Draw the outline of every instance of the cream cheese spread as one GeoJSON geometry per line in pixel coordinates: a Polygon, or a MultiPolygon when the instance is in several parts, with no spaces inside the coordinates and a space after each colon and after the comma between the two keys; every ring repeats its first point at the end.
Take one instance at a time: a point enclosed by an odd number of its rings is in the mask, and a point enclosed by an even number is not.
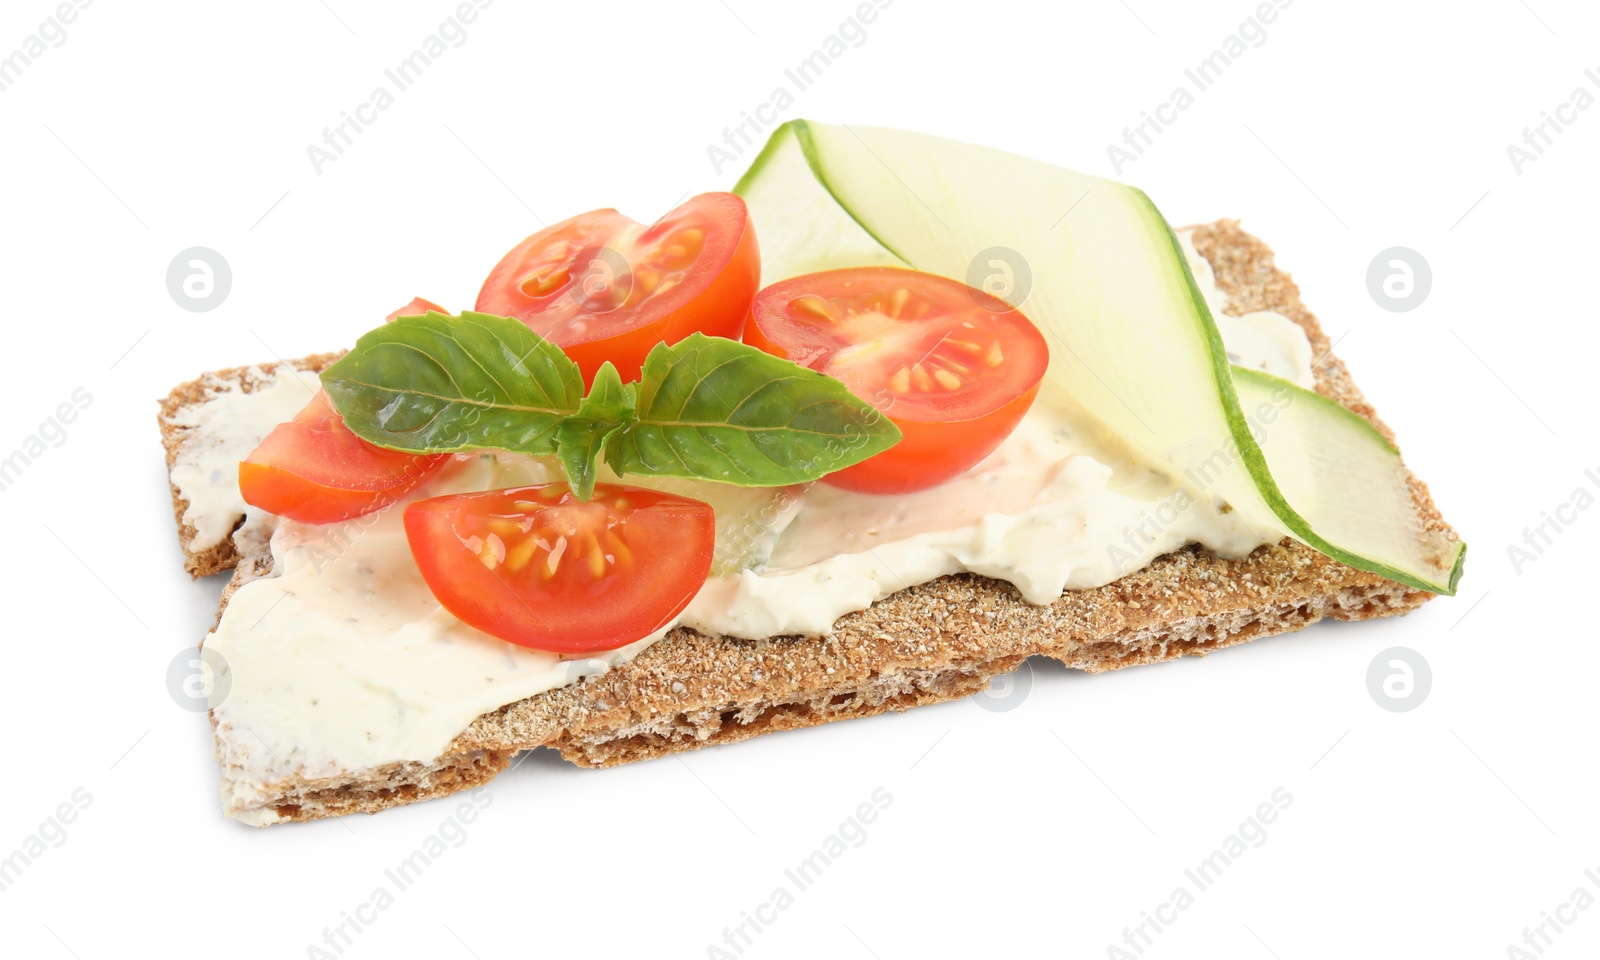
{"type": "MultiPolygon", "coordinates": [[[[1213,498],[1185,488],[1185,481],[1151,469],[1048,383],[1019,427],[993,454],[962,476],[931,490],[896,497],[858,494],[823,485],[729,496],[717,484],[698,485],[718,511],[719,559],[739,552],[722,541],[726,530],[757,546],[711,577],[674,624],[751,639],[829,632],[836,619],[914,584],[965,571],[1008,581],[1031,603],[1048,604],[1066,590],[1099,586],[1141,568],[1161,554],[1196,542],[1224,556],[1239,557],[1265,542],[1213,498]]],[[[640,653],[667,630],[596,658],[566,658],[509,644],[468,627],[442,609],[423,582],[407,547],[399,506],[340,524],[314,525],[280,520],[271,541],[273,575],[240,586],[205,646],[222,664],[213,708],[224,775],[224,805],[228,815],[256,824],[275,821],[264,787],[292,776],[315,781],[400,761],[431,762],[480,714],[603,671],[640,653]]],[[[203,444],[175,482],[211,535],[243,510],[235,483],[218,481],[275,423],[292,416],[307,396],[287,373],[273,387],[250,394],[223,392],[190,416],[203,444]]],[[[1209,266],[1179,234],[1198,282],[1214,311],[1231,357],[1298,383],[1311,383],[1311,349],[1298,325],[1274,313],[1227,317],[1209,266]]],[[[514,455],[463,454],[415,493],[417,498],[560,479],[548,462],[514,455]]],[[[694,496],[686,481],[671,481],[670,489],[694,496]]]]}
{"type": "Polygon", "coordinates": [[[1229,314],[1227,295],[1216,285],[1213,267],[1194,247],[1191,230],[1176,232],[1191,271],[1218,327],[1231,362],[1256,368],[1307,389],[1315,388],[1311,346],[1302,329],[1291,319],[1271,311],[1256,311],[1239,314],[1229,314]]]}
{"type": "Polygon", "coordinates": [[[292,418],[321,387],[317,374],[281,364],[270,376],[252,368],[244,376],[258,386],[247,394],[236,381],[217,380],[206,385],[213,391],[207,402],[185,408],[169,420],[176,426],[191,428],[170,471],[172,483],[189,502],[182,519],[197,530],[187,549],[193,554],[210,549],[232,534],[241,517],[246,518],[245,529],[253,531],[270,524],[271,517],[249,508],[240,495],[237,479],[239,462],[249,455],[273,427],[292,418]]]}

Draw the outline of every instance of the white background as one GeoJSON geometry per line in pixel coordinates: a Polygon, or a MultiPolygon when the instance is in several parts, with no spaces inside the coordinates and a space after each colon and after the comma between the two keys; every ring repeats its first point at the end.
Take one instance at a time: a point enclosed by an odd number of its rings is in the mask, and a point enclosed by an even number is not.
{"type": "MultiPolygon", "coordinates": [[[[1505,150],[1600,68],[1600,13],[1573,0],[1297,3],[1125,171],[1178,224],[1232,216],[1272,244],[1446,514],[1474,545],[1460,593],[1398,621],[1324,626],[1210,656],[1092,678],[1043,663],[1017,709],[994,713],[965,701],[594,774],[537,755],[492,785],[492,806],[343,956],[703,956],[881,785],[894,801],[854,846],[746,948],[746,957],[1103,956],[1280,786],[1293,802],[1246,853],[1146,948],[1145,957],[1497,957],[1573,894],[1600,860],[1594,805],[1595,631],[1590,615],[1600,510],[1590,510],[1518,574],[1506,549],[1600,470],[1594,418],[1596,164],[1600,109],[1589,109],[1519,175],[1505,150]],[[1366,289],[1368,261],[1395,244],[1418,249],[1433,266],[1432,295],[1410,313],[1380,310],[1366,289]],[[1380,710],[1366,692],[1368,662],[1395,644],[1421,651],[1433,668],[1432,695],[1408,714],[1380,710]]],[[[172,956],[301,957],[453,813],[455,800],[256,832],[221,819],[206,721],[174,706],[163,683],[168,661],[210,627],[220,582],[191,583],[180,568],[155,420],[156,397],[204,370],[342,347],[414,294],[460,309],[502,251],[544,222],[607,205],[650,221],[688,192],[729,187],[747,158],[716,172],[706,152],[851,14],[854,3],[517,4],[500,0],[335,162],[316,173],[305,152],[454,10],[453,2],[98,3],[0,95],[0,269],[7,312],[0,454],[16,448],[79,386],[94,403],[0,498],[4,598],[0,858],[22,844],[79,787],[93,802],[0,897],[7,955],[95,960],[146,950],[172,956]],[[232,294],[209,314],[180,310],[164,286],[168,261],[195,244],[216,248],[233,266],[232,294]]],[[[1106,145],[1158,104],[1255,9],[1252,2],[897,3],[785,113],[970,139],[1110,176],[1106,145]]],[[[47,0],[12,0],[0,12],[0,57],[22,43],[54,9],[47,0]]],[[[1544,950],[1554,958],[1600,949],[1600,910],[1588,909],[1544,950]]]]}

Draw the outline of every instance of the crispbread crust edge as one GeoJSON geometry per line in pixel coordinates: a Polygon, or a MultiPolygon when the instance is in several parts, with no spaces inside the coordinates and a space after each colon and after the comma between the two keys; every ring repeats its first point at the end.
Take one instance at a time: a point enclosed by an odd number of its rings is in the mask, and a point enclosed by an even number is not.
{"type": "MultiPolygon", "coordinates": [[[[181,449],[194,429],[174,423],[173,419],[183,408],[206,401],[232,386],[251,394],[269,382],[282,363],[273,363],[231,368],[206,374],[178,386],[160,401],[159,423],[169,478],[168,482],[185,570],[196,579],[237,568],[242,559],[231,533],[216,544],[203,550],[191,549],[198,531],[183,519],[190,504],[171,480],[171,474],[181,449]]],[[[343,355],[343,351],[315,355],[286,362],[298,370],[320,372],[343,355]]]]}

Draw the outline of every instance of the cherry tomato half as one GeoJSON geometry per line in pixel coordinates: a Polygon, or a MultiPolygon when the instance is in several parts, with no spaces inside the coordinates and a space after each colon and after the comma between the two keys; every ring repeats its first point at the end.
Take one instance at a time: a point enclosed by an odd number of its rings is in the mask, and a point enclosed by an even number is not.
{"type": "MultiPolygon", "coordinates": [[[[301,522],[328,523],[362,515],[388,505],[420,484],[451,458],[447,455],[416,455],[383,449],[361,440],[344,425],[322,390],[290,422],[278,425],[239,467],[239,486],[246,503],[301,522]]],[[[402,316],[448,311],[420,297],[411,302],[387,315],[386,323],[402,316]]]]}
{"type": "Polygon", "coordinates": [[[450,455],[417,455],[384,449],[363,441],[346,427],[324,392],[320,391],[291,421],[277,426],[239,466],[239,489],[246,502],[280,516],[311,523],[327,523],[351,518],[383,508],[419,485],[450,459],[450,455]]]}
{"type": "Polygon", "coordinates": [[[763,350],[841,379],[851,391],[888,416],[904,434],[899,444],[867,460],[829,475],[823,481],[846,489],[875,493],[902,493],[933,487],[967,470],[993,451],[1015,428],[1032,403],[1048,363],[1048,349],[1041,332],[1020,312],[1003,301],[954,280],[906,269],[873,267],[836,270],[794,277],[769,286],[756,296],[743,339],[763,350]]]}
{"type": "Polygon", "coordinates": [[[477,311],[518,318],[542,336],[560,346],[580,366],[586,385],[604,361],[613,361],[625,382],[637,379],[646,354],[659,342],[674,343],[695,332],[737,340],[759,282],[759,255],[755,234],[742,199],[731,193],[707,193],[692,198],[647,228],[610,208],[583,214],[537,232],[506,254],[485,280],[476,303],[477,311]]]}
{"type": "Polygon", "coordinates": [[[588,503],[579,501],[564,482],[531,486],[440,497],[409,503],[404,518],[408,542],[423,577],[440,603],[464,623],[512,643],[557,653],[582,654],[618,648],[657,631],[684,609],[708,577],[713,553],[714,531],[713,509],[706,503],[656,491],[601,483],[588,503]]]}
{"type": "Polygon", "coordinates": [[[386,324],[402,316],[416,316],[425,315],[430,312],[449,314],[446,309],[424,298],[416,297],[404,306],[388,314],[385,319],[386,324]]]}

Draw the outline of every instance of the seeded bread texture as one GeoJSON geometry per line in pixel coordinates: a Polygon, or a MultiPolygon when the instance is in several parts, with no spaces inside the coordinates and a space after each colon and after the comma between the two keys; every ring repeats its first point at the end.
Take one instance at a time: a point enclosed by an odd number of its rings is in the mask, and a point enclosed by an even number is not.
{"type": "MultiPolygon", "coordinates": [[[[231,368],[210,373],[176,387],[160,403],[159,419],[175,519],[186,570],[194,579],[234,569],[242,559],[231,535],[209,548],[195,550],[192,546],[197,530],[183,519],[190,503],[170,480],[170,475],[182,447],[196,429],[171,422],[183,409],[205,402],[220,393],[234,388],[249,394],[271,382],[280,363],[270,363],[256,366],[231,368]]],[[[342,356],[342,351],[311,356],[286,363],[298,369],[319,372],[342,356]]],[[[233,524],[236,531],[243,519],[242,515],[233,524]]]]}
{"type": "MultiPolygon", "coordinates": [[[[383,808],[467,789],[491,780],[522,750],[549,746],[580,766],[610,766],[827,722],[902,710],[972,695],[1031,656],[1045,656],[1090,673],[1193,655],[1308,626],[1324,618],[1358,620],[1406,613],[1432,595],[1339,563],[1287,539],[1231,562],[1194,547],[1163,556],[1145,569],[1098,588],[1068,592],[1049,606],[1030,606],[1009,584],[973,575],[950,576],[906,589],[836,623],[832,635],[745,641],[677,629],[634,660],[599,676],[500,708],[475,720],[433,764],[397,764],[323,780],[292,779],[272,786],[271,810],[282,820],[305,820],[383,808]]],[[[1233,312],[1273,309],[1305,329],[1316,357],[1317,389],[1391,434],[1362,397],[1290,278],[1275,268],[1270,249],[1226,219],[1194,230],[1194,246],[1212,265],[1233,312]]],[[[217,549],[186,562],[192,574],[239,564],[223,602],[244,582],[269,572],[270,556],[240,557],[217,549]]],[[[1451,533],[1420,480],[1411,483],[1419,511],[1430,527],[1451,533]]],[[[166,413],[204,398],[201,380],[178,388],[163,407],[166,413]]],[[[170,466],[179,442],[163,417],[170,466]]],[[[295,363],[308,370],[331,361],[329,355],[295,363]]]]}

